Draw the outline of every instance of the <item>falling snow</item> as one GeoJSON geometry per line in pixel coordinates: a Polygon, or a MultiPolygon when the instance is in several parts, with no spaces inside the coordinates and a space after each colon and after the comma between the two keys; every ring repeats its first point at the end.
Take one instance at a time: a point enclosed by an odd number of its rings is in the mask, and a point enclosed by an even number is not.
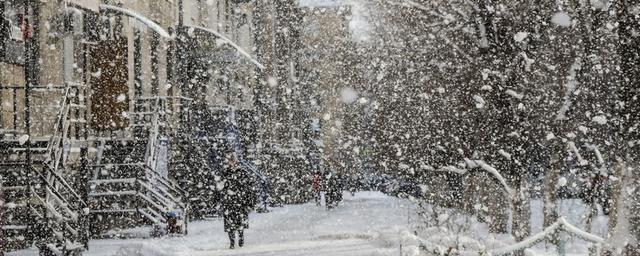
{"type": "Polygon", "coordinates": [[[636,171],[640,157],[638,86],[640,82],[640,5],[631,0],[548,1],[416,0],[242,0],[114,1],[84,0],[48,1],[0,0],[0,255],[19,256],[44,255],[132,256],[207,255],[377,255],[383,256],[484,255],[640,255],[640,174],[636,171]]]}

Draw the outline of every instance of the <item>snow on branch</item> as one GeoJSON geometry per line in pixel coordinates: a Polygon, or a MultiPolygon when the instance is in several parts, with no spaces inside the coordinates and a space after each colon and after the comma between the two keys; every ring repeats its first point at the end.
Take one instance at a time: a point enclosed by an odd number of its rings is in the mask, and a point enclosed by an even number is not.
{"type": "Polygon", "coordinates": [[[562,217],[558,219],[558,221],[561,225],[562,230],[568,233],[576,236],[586,241],[602,244],[605,240],[602,238],[596,235],[586,232],[571,224],[563,217],[562,217]]]}
{"type": "Polygon", "coordinates": [[[594,151],[597,160],[600,165],[605,165],[605,162],[603,157],[597,145],[593,144],[588,146],[592,151],[594,151]]]}
{"type": "Polygon", "coordinates": [[[554,223],[545,229],[541,232],[527,238],[522,241],[512,245],[501,248],[490,250],[489,253],[491,255],[508,255],[513,253],[517,251],[523,250],[531,247],[545,239],[547,237],[557,232],[563,231],[587,241],[599,244],[604,244],[604,239],[600,237],[581,230],[573,225],[567,222],[565,218],[561,217],[554,223]]]}
{"type": "Polygon", "coordinates": [[[488,251],[490,255],[505,255],[528,248],[530,248],[550,235],[556,233],[560,225],[559,221],[555,223],[546,228],[541,232],[527,238],[522,241],[515,244],[500,248],[488,251]]]}
{"type": "MultiPolygon", "coordinates": [[[[505,178],[501,175],[499,171],[490,165],[485,162],[481,160],[472,160],[465,158],[464,160],[468,169],[472,169],[479,168],[490,174],[495,178],[496,178],[505,191],[509,196],[513,196],[514,192],[507,183],[505,178]]],[[[462,175],[466,175],[469,171],[466,169],[462,169],[455,166],[445,166],[437,169],[436,172],[449,172],[458,174],[462,175]]]]}
{"type": "Polygon", "coordinates": [[[158,24],[154,22],[148,18],[132,10],[119,7],[105,4],[100,4],[100,8],[122,13],[128,16],[136,19],[155,31],[161,36],[165,38],[172,39],[174,38],[163,28],[158,24]]]}
{"type": "Polygon", "coordinates": [[[511,189],[507,183],[505,178],[501,175],[499,171],[484,161],[480,160],[472,160],[465,158],[465,162],[466,162],[468,167],[473,169],[474,168],[479,168],[487,172],[496,178],[498,181],[503,187],[507,193],[508,195],[513,196],[515,192],[511,189]]]}
{"type": "Polygon", "coordinates": [[[574,153],[578,161],[578,165],[581,166],[583,166],[588,165],[588,161],[585,160],[580,153],[578,149],[573,141],[569,141],[567,145],[568,145],[569,149],[574,153]]]}
{"type": "Polygon", "coordinates": [[[572,102],[572,96],[576,90],[579,84],[577,80],[577,73],[582,67],[582,61],[580,57],[577,57],[574,61],[570,68],[569,73],[568,80],[564,86],[566,90],[563,99],[563,103],[557,113],[555,120],[568,120],[567,114],[571,108],[572,102]]]}

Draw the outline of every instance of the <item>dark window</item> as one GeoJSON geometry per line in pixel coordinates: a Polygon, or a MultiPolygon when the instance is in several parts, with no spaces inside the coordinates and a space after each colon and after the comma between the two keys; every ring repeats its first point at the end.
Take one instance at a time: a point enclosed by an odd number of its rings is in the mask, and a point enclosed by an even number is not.
{"type": "Polygon", "coordinates": [[[151,79],[152,87],[152,93],[153,97],[158,95],[159,85],[159,50],[159,35],[156,33],[154,33],[151,38],[150,47],[151,67],[152,75],[151,79]]]}
{"type": "MultiPolygon", "coordinates": [[[[139,30],[135,30],[134,35],[134,54],[133,59],[134,57],[134,100],[137,100],[142,97],[143,93],[142,82],[142,65],[141,42],[141,35],[139,30]]],[[[141,110],[137,103],[135,107],[135,112],[140,112],[141,110]]]]}
{"type": "Polygon", "coordinates": [[[25,15],[25,7],[24,3],[13,0],[8,0],[4,1],[0,1],[0,49],[0,61],[20,65],[24,64],[24,36],[33,32],[29,26],[24,26],[26,30],[21,27],[28,19],[25,15]]]}
{"type": "Polygon", "coordinates": [[[84,32],[85,40],[89,42],[98,42],[100,39],[100,32],[101,30],[98,25],[99,25],[99,18],[98,14],[90,11],[85,10],[84,12],[84,16],[83,20],[84,24],[84,32]]]}

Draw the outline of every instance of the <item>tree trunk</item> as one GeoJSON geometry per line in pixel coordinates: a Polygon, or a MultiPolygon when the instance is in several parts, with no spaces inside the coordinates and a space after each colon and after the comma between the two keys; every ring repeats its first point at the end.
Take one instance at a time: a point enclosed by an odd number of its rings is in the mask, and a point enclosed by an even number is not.
{"type": "MultiPolygon", "coordinates": [[[[522,175],[517,181],[513,188],[515,194],[512,200],[512,234],[517,242],[522,241],[531,235],[531,210],[530,206],[531,196],[529,192],[530,191],[528,179],[528,175],[522,175]]],[[[524,256],[524,250],[514,252],[514,256],[524,256]]],[[[524,174],[530,174],[525,170],[520,170],[524,174]]]]}
{"type": "MultiPolygon", "coordinates": [[[[530,221],[531,215],[530,202],[531,196],[529,192],[529,186],[528,177],[523,177],[514,188],[515,189],[514,193],[515,193],[513,200],[513,224],[512,233],[516,240],[517,241],[522,241],[526,238],[531,235],[531,225],[530,221]]],[[[523,173],[527,173],[526,170],[522,170],[523,173]]]]}
{"type": "Polygon", "coordinates": [[[560,163],[558,155],[553,155],[550,163],[549,168],[544,178],[543,187],[543,195],[544,227],[548,227],[556,221],[558,217],[556,201],[557,201],[556,186],[560,171],[560,163]]]}
{"type": "Polygon", "coordinates": [[[483,202],[483,206],[487,207],[486,212],[489,228],[491,233],[502,234],[508,233],[509,210],[510,200],[505,194],[504,189],[496,180],[485,173],[482,173],[483,182],[482,183],[482,196],[481,202],[483,202]]]}
{"type": "MultiPolygon", "coordinates": [[[[561,158],[559,153],[553,152],[551,158],[548,169],[544,178],[543,191],[543,210],[544,218],[543,225],[545,228],[550,226],[558,219],[557,206],[557,192],[556,194],[557,181],[559,177],[561,164],[560,160],[561,158]]],[[[549,236],[547,242],[556,245],[560,249],[559,238],[556,234],[552,234],[554,235],[549,236]]]]}
{"type": "Polygon", "coordinates": [[[612,188],[612,208],[610,214],[607,247],[607,255],[636,255],[640,254],[640,249],[637,244],[640,239],[640,233],[638,229],[640,226],[638,214],[638,179],[631,169],[627,168],[627,164],[620,160],[616,165],[614,169],[613,177],[617,178],[612,188]]]}
{"type": "Polygon", "coordinates": [[[640,255],[640,249],[638,245],[640,238],[640,219],[639,215],[640,198],[638,186],[640,179],[637,167],[634,163],[638,158],[638,145],[633,145],[640,135],[636,127],[640,119],[640,103],[638,99],[638,89],[640,85],[640,67],[638,63],[640,59],[640,37],[636,34],[640,27],[640,18],[636,12],[639,7],[637,0],[622,0],[617,2],[617,16],[619,25],[618,32],[619,39],[618,52],[620,59],[620,80],[617,92],[620,106],[616,114],[620,124],[616,143],[619,149],[618,155],[619,159],[614,171],[614,177],[618,178],[614,186],[612,194],[613,200],[610,221],[607,254],[612,255],[640,255]]]}

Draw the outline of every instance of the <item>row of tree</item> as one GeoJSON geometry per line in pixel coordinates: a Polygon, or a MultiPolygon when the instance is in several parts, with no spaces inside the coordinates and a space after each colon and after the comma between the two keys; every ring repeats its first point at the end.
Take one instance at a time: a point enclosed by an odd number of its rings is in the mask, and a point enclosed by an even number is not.
{"type": "MultiPolygon", "coordinates": [[[[365,56],[371,64],[363,72],[371,74],[368,92],[377,105],[373,116],[367,116],[365,121],[372,120],[360,141],[373,147],[377,166],[390,172],[413,177],[434,175],[429,171],[449,166],[471,169],[466,160],[482,160],[498,170],[514,193],[497,204],[513,205],[513,234],[519,241],[530,235],[529,206],[532,176],[539,174],[544,175],[545,224],[550,225],[558,218],[555,204],[562,170],[578,165],[586,176],[596,180],[605,177],[613,183],[610,229],[610,245],[632,251],[640,236],[640,206],[638,188],[638,127],[639,119],[638,91],[640,84],[640,3],[632,0],[552,1],[459,0],[436,1],[416,0],[378,1],[371,3],[375,12],[375,34],[365,56]]],[[[495,206],[493,215],[505,217],[491,224],[494,232],[506,232],[508,213],[495,206]]],[[[480,187],[482,179],[469,179],[473,186],[480,187]]]]}

